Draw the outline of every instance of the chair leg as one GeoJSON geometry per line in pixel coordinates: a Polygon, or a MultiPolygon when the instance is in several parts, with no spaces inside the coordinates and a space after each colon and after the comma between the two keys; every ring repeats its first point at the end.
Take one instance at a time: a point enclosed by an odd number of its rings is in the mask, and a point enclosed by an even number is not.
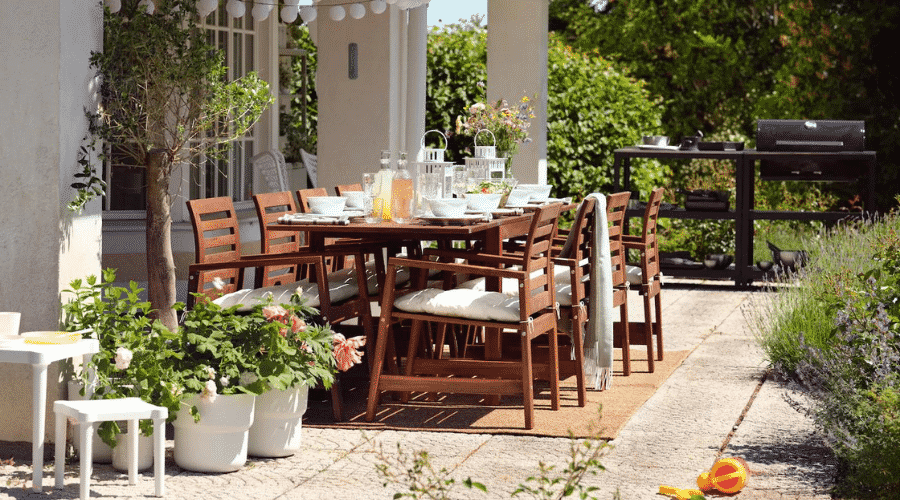
{"type": "Polygon", "coordinates": [[[92,446],[93,434],[95,429],[96,423],[92,422],[85,422],[81,424],[82,431],[80,437],[80,448],[81,452],[80,461],[80,496],[81,500],[88,500],[90,489],[90,482],[92,462],[92,446]]]}
{"type": "Polygon", "coordinates": [[[165,493],[164,481],[165,445],[165,419],[157,417],[154,421],[154,467],[155,493],[157,497],[163,497],[165,493]]]}
{"type": "Polygon", "coordinates": [[[528,334],[521,336],[521,343],[522,355],[521,353],[522,386],[524,410],[525,429],[533,429],[534,425],[533,384],[532,356],[531,347],[531,342],[528,334]]]}
{"type": "MultiPolygon", "coordinates": [[[[421,341],[423,327],[427,327],[423,320],[413,320],[411,325],[410,332],[409,342],[406,361],[403,373],[407,376],[411,376],[414,374],[415,360],[419,351],[419,345],[421,341]]],[[[401,402],[406,403],[409,401],[410,393],[409,391],[401,393],[401,402]]]]}
{"type": "Polygon", "coordinates": [[[661,292],[657,292],[655,299],[655,318],[654,327],[657,340],[657,358],[659,361],[663,361],[664,352],[663,345],[662,320],[661,315],[662,310],[661,305],[661,292]]]}
{"type": "Polygon", "coordinates": [[[64,487],[65,450],[67,423],[66,416],[62,413],[56,413],[55,422],[55,443],[54,452],[55,484],[55,488],[60,489],[64,487]]]}
{"type": "Polygon", "coordinates": [[[559,353],[557,333],[555,327],[549,333],[549,363],[551,391],[551,410],[558,411],[560,406],[559,387],[559,353]]]}
{"type": "Polygon", "coordinates": [[[127,442],[127,454],[126,452],[129,485],[135,485],[137,481],[138,440],[138,421],[133,419],[128,421],[127,442]]]}
{"type": "Polygon", "coordinates": [[[578,400],[578,406],[583,408],[586,404],[586,388],[584,374],[584,348],[583,344],[584,334],[584,321],[586,320],[585,307],[582,305],[578,305],[572,308],[572,316],[573,348],[575,352],[575,367],[577,388],[578,400]]]}
{"type": "Polygon", "coordinates": [[[648,369],[651,374],[655,371],[653,340],[653,324],[651,318],[651,298],[649,293],[644,293],[644,314],[645,318],[644,327],[644,340],[647,346],[648,365],[648,369]]]}

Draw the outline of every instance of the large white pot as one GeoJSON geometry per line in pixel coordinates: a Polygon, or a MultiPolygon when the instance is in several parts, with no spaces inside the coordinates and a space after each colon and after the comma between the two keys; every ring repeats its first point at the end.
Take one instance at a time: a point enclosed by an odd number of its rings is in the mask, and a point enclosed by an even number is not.
{"type": "MultiPolygon", "coordinates": [[[[137,470],[140,471],[146,470],[151,468],[154,462],[153,445],[154,436],[144,436],[138,430],[138,453],[137,470]]],[[[124,472],[128,471],[127,450],[127,434],[117,434],[117,443],[116,447],[112,449],[112,465],[114,469],[124,472]]]]}
{"type": "Polygon", "coordinates": [[[184,469],[199,472],[231,472],[239,470],[246,462],[247,457],[249,429],[254,420],[255,395],[238,394],[236,395],[218,395],[213,402],[202,400],[197,394],[189,398],[178,412],[174,424],[174,459],[177,465],[184,469]],[[188,409],[194,405],[199,409],[200,421],[195,423],[188,409]]]}
{"type": "MultiPolygon", "coordinates": [[[[95,426],[95,431],[92,436],[92,461],[95,463],[108,463],[112,462],[113,449],[104,442],[99,436],[95,426]]],[[[83,385],[82,380],[70,380],[68,383],[68,400],[73,401],[79,401],[87,399],[79,393],[83,385]]],[[[77,437],[80,436],[80,425],[74,425],[74,448],[80,456],[80,439],[77,437]]]]}
{"type": "Polygon", "coordinates": [[[271,390],[257,396],[254,421],[249,432],[249,444],[248,453],[253,456],[264,457],[285,457],[290,456],[299,451],[302,441],[302,417],[307,408],[308,386],[302,384],[298,387],[282,390],[271,390]]]}

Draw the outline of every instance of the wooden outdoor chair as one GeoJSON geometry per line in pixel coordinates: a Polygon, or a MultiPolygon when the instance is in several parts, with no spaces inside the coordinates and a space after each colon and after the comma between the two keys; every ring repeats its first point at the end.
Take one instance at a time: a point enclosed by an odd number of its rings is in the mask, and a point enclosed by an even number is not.
{"type": "Polygon", "coordinates": [[[639,292],[643,297],[644,323],[631,323],[629,330],[630,338],[617,337],[617,345],[625,350],[629,349],[629,345],[646,345],[648,356],[648,367],[651,374],[655,369],[653,347],[653,337],[656,336],[658,360],[663,361],[663,340],[661,310],[661,284],[660,261],[658,245],[658,217],[664,191],[662,187],[652,191],[643,216],[643,226],[641,235],[623,235],[622,239],[626,250],[638,250],[640,254],[639,269],[640,269],[639,292]],[[654,307],[651,313],[651,302],[654,307]]]}
{"type": "Polygon", "coordinates": [[[364,191],[360,182],[355,184],[350,184],[338,185],[335,187],[335,191],[338,196],[341,196],[343,193],[351,191],[357,192],[358,191],[364,191]]]}
{"type": "Polygon", "coordinates": [[[309,203],[308,201],[310,197],[328,196],[327,190],[324,188],[309,188],[296,191],[296,195],[299,202],[298,207],[300,212],[305,213],[310,213],[309,203]]]}
{"type": "MultiPolygon", "coordinates": [[[[566,347],[561,350],[560,372],[564,375],[575,374],[579,406],[586,406],[586,389],[584,367],[584,349],[585,327],[588,321],[588,308],[595,306],[589,303],[589,296],[591,255],[597,242],[594,227],[597,203],[595,198],[587,197],[581,202],[572,225],[565,233],[567,237],[554,253],[556,297],[560,307],[561,319],[558,325],[561,334],[568,333],[565,345],[571,345],[574,356],[568,355],[566,347]]],[[[621,240],[625,208],[631,195],[628,191],[607,196],[607,222],[609,226],[609,243],[612,267],[613,307],[619,309],[621,323],[627,337],[627,283],[625,275],[625,258],[621,240]]]]}
{"type": "MultiPolygon", "coordinates": [[[[271,254],[299,252],[301,245],[299,233],[269,231],[268,225],[277,222],[278,218],[284,215],[293,213],[297,211],[293,195],[288,191],[281,192],[256,194],[253,198],[260,227],[261,239],[261,253],[269,255],[271,254]]],[[[257,271],[256,282],[256,288],[266,287],[294,282],[306,275],[300,265],[291,265],[282,266],[270,266],[264,267],[257,271]]]]}
{"type": "MultiPolygon", "coordinates": [[[[225,308],[239,306],[238,311],[248,311],[271,296],[275,303],[287,303],[295,292],[299,294],[309,306],[318,308],[323,321],[335,326],[350,321],[357,321],[364,331],[368,341],[372,340],[373,328],[365,269],[356,269],[352,277],[343,275],[333,276],[329,273],[325,258],[336,255],[362,256],[362,248],[357,245],[330,245],[326,253],[318,253],[302,248],[298,252],[274,254],[241,255],[238,222],[230,197],[191,200],[187,202],[194,230],[197,262],[189,266],[188,285],[189,289],[188,306],[192,306],[197,293],[225,308]],[[251,289],[243,288],[243,271],[247,268],[297,266],[308,265],[315,280],[304,280],[251,289]],[[223,280],[219,289],[213,282],[217,277],[223,280]],[[222,247],[226,250],[215,253],[208,250],[222,247]]],[[[340,385],[336,384],[332,387],[334,419],[343,420],[343,413],[340,385]]]]}
{"type": "MultiPolygon", "coordinates": [[[[519,256],[472,254],[468,264],[399,258],[389,258],[387,277],[368,396],[366,421],[373,422],[382,391],[477,394],[482,395],[518,394],[523,396],[525,428],[532,429],[534,424],[533,380],[535,372],[551,374],[551,409],[559,409],[555,292],[550,251],[561,207],[560,203],[539,207],[533,214],[524,253],[519,256]],[[423,326],[427,322],[438,323],[441,330],[452,324],[486,328],[486,355],[482,358],[443,358],[442,349],[434,349],[434,355],[422,357],[423,326]],[[446,289],[425,287],[429,270],[485,276],[492,281],[508,278],[517,280],[519,293],[512,297],[499,292],[486,292],[463,288],[446,289]],[[411,320],[410,336],[403,375],[383,373],[394,324],[402,320],[411,320]],[[398,297],[394,286],[397,270],[401,265],[416,270],[416,290],[398,297]],[[503,330],[519,332],[519,357],[515,360],[501,359],[503,330]],[[532,357],[532,340],[545,334],[549,337],[549,366],[537,366],[532,357]]],[[[434,346],[443,346],[440,340],[434,346]]]]}

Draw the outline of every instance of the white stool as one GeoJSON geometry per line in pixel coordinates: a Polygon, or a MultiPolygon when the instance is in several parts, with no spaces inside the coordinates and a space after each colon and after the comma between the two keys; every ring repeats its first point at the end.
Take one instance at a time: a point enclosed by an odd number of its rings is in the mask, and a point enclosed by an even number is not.
{"type": "Polygon", "coordinates": [[[66,440],[66,417],[74,418],[81,426],[80,445],[80,499],[85,500],[89,498],[89,489],[92,461],[92,434],[98,422],[122,420],[128,420],[127,452],[129,485],[136,485],[137,473],[137,445],[138,420],[151,418],[154,422],[154,462],[155,494],[160,497],[164,495],[164,454],[165,432],[164,425],[169,410],[145,402],[138,398],[73,401],[58,400],[54,404],[54,411],[56,415],[55,445],[55,487],[59,489],[64,487],[64,448],[66,440]]]}

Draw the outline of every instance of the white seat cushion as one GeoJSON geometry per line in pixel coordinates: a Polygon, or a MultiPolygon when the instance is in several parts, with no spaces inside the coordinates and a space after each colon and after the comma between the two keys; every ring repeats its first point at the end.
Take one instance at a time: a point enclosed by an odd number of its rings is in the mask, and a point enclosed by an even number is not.
{"type": "MultiPolygon", "coordinates": [[[[556,300],[562,306],[571,306],[572,302],[572,294],[569,271],[569,267],[557,265],[554,268],[554,280],[556,291],[556,300]]],[[[518,296],[518,287],[519,281],[512,278],[503,278],[501,285],[501,293],[510,296],[518,296]]],[[[481,277],[466,281],[460,284],[458,288],[466,288],[479,291],[485,291],[485,278],[481,277]]],[[[542,271],[536,271],[532,276],[539,276],[542,271]]]]}
{"type": "Polygon", "coordinates": [[[640,286],[642,283],[642,270],[639,266],[626,265],[626,278],[628,282],[632,285],[640,286]]]}
{"type": "MultiPolygon", "coordinates": [[[[297,282],[255,289],[243,289],[217,298],[212,302],[226,309],[239,304],[238,312],[249,312],[254,306],[267,300],[267,296],[271,295],[274,304],[285,304],[290,303],[291,297],[296,291],[305,301],[309,307],[320,307],[318,285],[307,280],[297,282]]],[[[329,295],[332,303],[339,303],[356,296],[358,292],[355,279],[349,282],[343,279],[329,280],[329,295]]]]}
{"type": "Polygon", "coordinates": [[[464,288],[445,290],[430,288],[410,293],[401,297],[394,302],[394,307],[405,312],[420,313],[488,321],[518,322],[520,318],[519,302],[517,297],[498,292],[487,292],[464,288]]]}

